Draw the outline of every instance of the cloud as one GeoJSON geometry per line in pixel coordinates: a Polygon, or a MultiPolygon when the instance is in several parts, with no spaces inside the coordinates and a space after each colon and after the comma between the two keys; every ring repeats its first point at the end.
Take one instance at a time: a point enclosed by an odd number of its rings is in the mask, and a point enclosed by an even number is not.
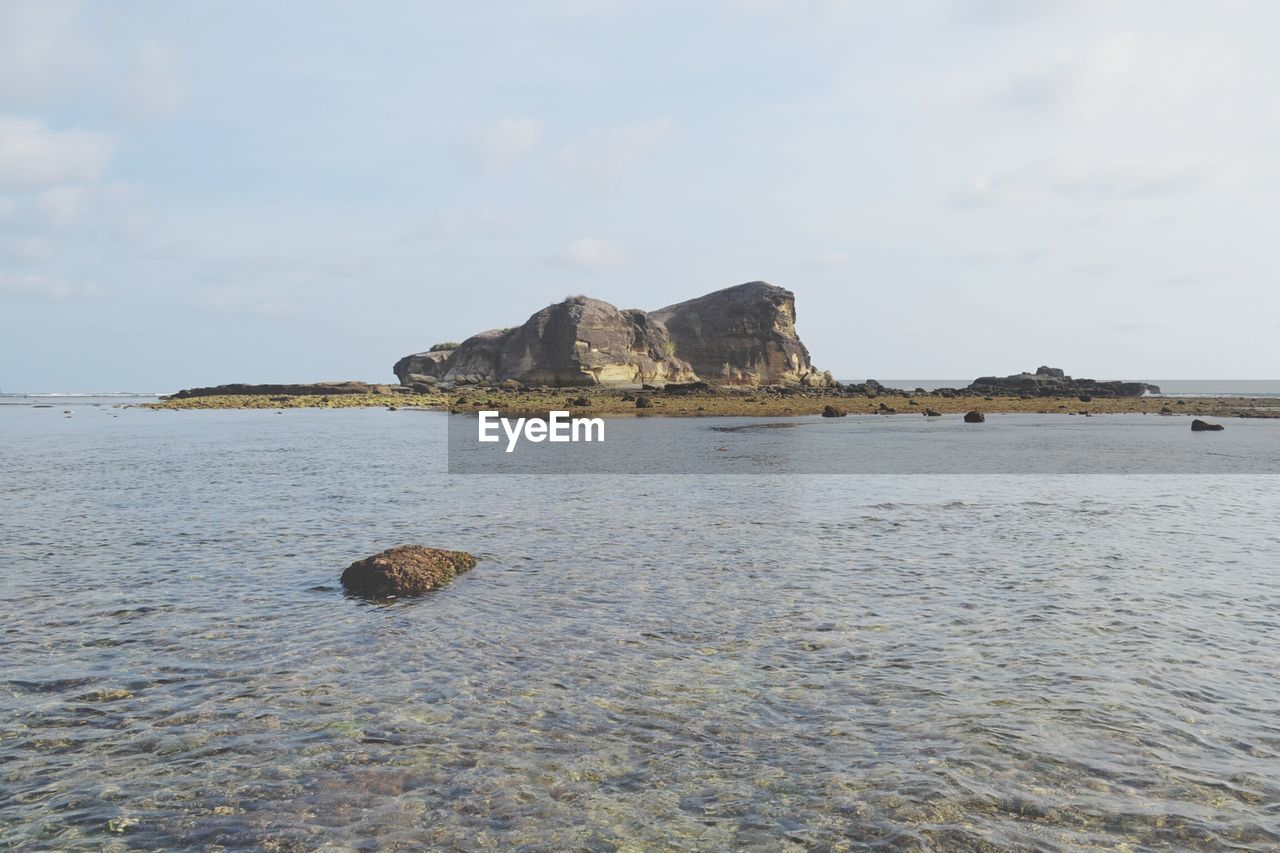
{"type": "Polygon", "coordinates": [[[46,190],[35,196],[35,208],[43,221],[55,227],[67,227],[82,217],[89,208],[89,193],[84,187],[70,186],[46,190]]]}
{"type": "Polygon", "coordinates": [[[1129,321],[1125,322],[1110,323],[1103,326],[1104,329],[1115,333],[1128,334],[1147,334],[1156,331],[1164,330],[1168,328],[1165,324],[1145,321],[1129,321]]]}
{"type": "Polygon", "coordinates": [[[1074,95],[1073,80],[1069,69],[1057,67],[1028,73],[1016,78],[996,96],[996,101],[1002,105],[1020,111],[1040,111],[1056,109],[1068,104],[1074,95]]]}
{"type": "Polygon", "coordinates": [[[73,286],[60,279],[41,275],[22,273],[0,273],[0,300],[7,301],[65,302],[78,298],[94,297],[101,294],[100,289],[93,285],[73,286]]]}
{"type": "Polygon", "coordinates": [[[11,203],[0,197],[0,223],[7,223],[7,231],[49,236],[53,232],[74,227],[86,229],[113,239],[135,239],[144,235],[151,227],[151,217],[140,204],[134,186],[122,183],[59,186],[18,194],[11,203]]]}
{"type": "Polygon", "coordinates": [[[1125,266],[1121,263],[1109,261],[1093,261],[1074,265],[1070,268],[1070,272],[1083,276],[1094,277],[1098,277],[1110,275],[1121,270],[1125,266]]]}
{"type": "MultiPolygon", "coordinates": [[[[960,18],[982,25],[999,24],[1014,24],[1034,21],[1063,10],[1069,6],[1068,0],[967,0],[957,5],[956,10],[960,18]]],[[[1075,0],[1078,4],[1082,0],[1075,0]]]]}
{"type": "Polygon", "coordinates": [[[281,318],[302,316],[307,313],[307,309],[304,305],[294,302],[257,302],[248,307],[247,311],[258,316],[273,318],[281,318]]]}
{"type": "Polygon", "coordinates": [[[542,124],[537,118],[506,118],[479,129],[472,135],[471,150],[478,169],[485,174],[496,174],[506,170],[511,164],[532,149],[540,140],[542,133],[542,124]]]}
{"type": "Polygon", "coordinates": [[[175,113],[185,101],[185,90],[172,71],[174,52],[168,44],[152,41],[144,44],[137,50],[133,60],[133,65],[120,90],[123,101],[132,110],[145,116],[161,116],[175,113]]]}
{"type": "Polygon", "coordinates": [[[38,120],[0,116],[0,188],[32,189],[45,186],[93,181],[99,177],[114,153],[115,141],[111,136],[78,129],[62,131],[51,130],[38,120]]]}
{"type": "Polygon", "coordinates": [[[576,18],[584,17],[589,18],[615,17],[628,11],[629,0],[560,0],[553,4],[544,4],[548,12],[565,17],[576,18]]]}
{"type": "Polygon", "coordinates": [[[842,252],[817,253],[796,265],[802,269],[813,271],[829,270],[839,268],[847,264],[849,258],[847,254],[842,252]]]}
{"type": "Polygon", "coordinates": [[[1049,253],[1045,249],[1035,248],[1016,249],[1012,248],[990,248],[974,250],[962,253],[958,259],[964,263],[977,266],[992,266],[1008,264],[1017,264],[1038,263],[1048,257],[1049,253]]]}
{"type": "Polygon", "coordinates": [[[36,263],[50,259],[53,254],[52,246],[47,240],[37,237],[20,237],[14,236],[0,243],[0,250],[8,257],[23,263],[36,263]]]}
{"type": "Polygon", "coordinates": [[[624,265],[627,260],[627,254],[621,246],[610,241],[592,238],[582,238],[571,243],[555,258],[559,264],[567,267],[585,270],[594,270],[614,268],[624,265]]]}
{"type": "Polygon", "coordinates": [[[1082,196],[1098,199],[1128,200],[1186,195],[1200,189],[1209,183],[1209,170],[1203,164],[1189,163],[1133,163],[1104,167],[1062,176],[1054,187],[1060,194],[1082,196]]]}
{"type": "Polygon", "coordinates": [[[1052,198],[1081,198],[1093,200],[1129,201],[1186,195],[1201,190],[1210,183],[1211,172],[1205,164],[1191,162],[1137,162],[1097,165],[1061,164],[1050,161],[1038,161],[1012,170],[976,178],[967,186],[953,193],[947,202],[952,207],[965,208],[1032,203],[1052,198]]]}
{"type": "Polygon", "coordinates": [[[439,240],[443,241],[466,237],[498,235],[511,231],[524,223],[526,218],[523,211],[499,207],[460,207],[448,211],[432,219],[422,226],[406,232],[401,241],[408,242],[439,240]]]}
{"type": "Polygon", "coordinates": [[[1088,118],[1148,112],[1202,93],[1234,74],[1236,65],[1229,52],[1214,43],[1177,41],[1164,37],[1113,33],[1100,37],[1075,54],[1060,55],[1046,65],[1017,76],[997,93],[995,101],[1016,110],[1060,110],[1077,117],[1088,118]]]}
{"type": "Polygon", "coordinates": [[[1076,106],[1083,111],[1094,113],[1142,108],[1155,102],[1181,99],[1200,92],[1229,76],[1234,71],[1234,63],[1226,51],[1215,44],[1177,42],[1164,38],[1141,38],[1128,34],[1113,34],[1100,39],[1092,45],[1080,71],[1079,91],[1076,106]]]}
{"type": "Polygon", "coordinates": [[[233,286],[206,287],[196,296],[195,303],[198,308],[211,312],[283,319],[299,317],[308,313],[307,307],[301,303],[294,301],[270,298],[262,299],[262,293],[252,288],[233,286]]]}
{"type": "Polygon", "coordinates": [[[821,19],[838,14],[864,11],[857,7],[865,5],[847,0],[724,0],[724,7],[732,13],[743,14],[784,14],[801,20],[821,19]]]}
{"type": "Polygon", "coordinates": [[[948,202],[950,206],[958,208],[972,208],[995,205],[1019,204],[1036,200],[1040,196],[1035,186],[1038,182],[1035,177],[1035,173],[1045,168],[1045,164],[1029,164],[1016,169],[975,178],[969,185],[953,192],[948,202]]]}
{"type": "Polygon", "coordinates": [[[81,4],[72,0],[6,0],[0,4],[0,95],[22,98],[35,98],[57,89],[76,69],[85,53],[77,32],[77,25],[81,4]]]}
{"type": "Polygon", "coordinates": [[[668,118],[657,119],[603,130],[593,131],[577,142],[565,147],[561,152],[560,165],[563,171],[581,182],[597,188],[610,188],[617,185],[637,168],[646,155],[670,133],[672,125],[668,118]]]}

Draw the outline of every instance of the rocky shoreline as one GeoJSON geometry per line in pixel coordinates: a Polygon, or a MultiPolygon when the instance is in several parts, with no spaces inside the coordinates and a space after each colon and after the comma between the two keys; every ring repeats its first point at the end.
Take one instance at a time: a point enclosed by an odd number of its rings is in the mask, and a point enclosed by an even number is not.
{"type": "Polygon", "coordinates": [[[887,389],[872,383],[824,388],[785,386],[734,388],[671,386],[666,388],[528,388],[474,387],[422,393],[394,385],[385,393],[300,393],[177,395],[147,406],[157,410],[343,408],[431,409],[463,414],[485,409],[515,416],[545,415],[550,410],[565,410],[578,414],[686,417],[761,417],[820,415],[829,407],[849,415],[962,415],[974,410],[988,414],[1031,413],[1089,416],[1130,413],[1171,416],[1280,418],[1280,398],[1247,398],[1095,397],[1083,402],[1081,396],[984,395],[946,389],[922,393],[887,389]]]}

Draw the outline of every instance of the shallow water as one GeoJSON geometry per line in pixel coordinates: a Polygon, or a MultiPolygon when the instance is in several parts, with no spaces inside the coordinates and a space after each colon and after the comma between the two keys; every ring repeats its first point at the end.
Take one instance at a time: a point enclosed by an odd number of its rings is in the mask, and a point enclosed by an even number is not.
{"type": "MultiPolygon", "coordinates": [[[[1276,572],[1280,478],[1259,476],[474,476],[445,474],[443,414],[373,411],[163,412],[86,408],[0,411],[0,548],[6,591],[0,611],[0,845],[95,848],[213,845],[577,849],[1146,847],[1271,849],[1280,843],[1280,580],[1276,572]],[[423,600],[372,604],[344,596],[335,580],[349,561],[405,541],[470,550],[482,558],[478,568],[423,600]]],[[[700,437],[715,421],[669,424],[676,454],[682,429],[700,437]]],[[[720,445],[755,440],[749,432],[713,434],[720,445]]]]}

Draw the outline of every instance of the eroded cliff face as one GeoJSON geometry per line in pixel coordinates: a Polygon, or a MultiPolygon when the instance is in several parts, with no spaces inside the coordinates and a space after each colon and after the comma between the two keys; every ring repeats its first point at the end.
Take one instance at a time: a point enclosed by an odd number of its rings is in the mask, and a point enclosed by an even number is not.
{"type": "Polygon", "coordinates": [[[795,294],[783,288],[757,281],[728,288],[652,312],[649,316],[665,326],[679,355],[687,360],[702,380],[718,384],[831,384],[811,365],[808,351],[795,332],[795,294]]]}
{"type": "Polygon", "coordinates": [[[513,380],[529,385],[561,386],[705,381],[720,384],[830,384],[830,376],[813,370],[807,350],[796,336],[794,295],[786,289],[754,281],[649,313],[635,309],[620,310],[608,303],[579,295],[543,309],[519,327],[489,331],[469,338],[453,351],[414,354],[401,359],[393,369],[403,383],[429,378],[438,382],[491,383],[513,380]]]}
{"type": "Polygon", "coordinates": [[[646,313],[635,309],[623,311],[604,301],[579,296],[540,310],[506,338],[496,372],[488,378],[513,379],[527,384],[560,386],[677,381],[685,381],[693,375],[688,363],[674,356],[665,329],[650,322],[646,313]]]}

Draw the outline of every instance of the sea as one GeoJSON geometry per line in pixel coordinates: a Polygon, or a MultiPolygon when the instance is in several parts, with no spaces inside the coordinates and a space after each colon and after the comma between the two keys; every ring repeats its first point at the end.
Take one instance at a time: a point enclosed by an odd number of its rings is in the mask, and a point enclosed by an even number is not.
{"type": "MultiPolygon", "coordinates": [[[[405,410],[153,411],[110,397],[0,399],[0,847],[30,849],[272,848],[581,850],[856,849],[958,850],[1277,849],[1280,838],[1280,477],[1233,464],[1206,472],[1190,460],[1235,453],[1280,454],[1280,421],[1227,419],[1225,433],[1191,434],[1185,418],[1064,418],[1046,449],[1168,430],[1164,473],[796,473],[814,466],[758,463],[726,475],[705,472],[706,453],[767,461],[761,442],[787,441],[788,460],[839,459],[845,448],[903,447],[923,417],[794,418],[794,429],[749,428],[762,419],[685,419],[627,419],[667,456],[661,472],[449,473],[449,423],[463,416],[405,410]],[[476,553],[479,566],[423,598],[368,601],[346,595],[337,579],[351,561],[406,542],[476,553]]],[[[1038,420],[986,423],[967,432],[966,447],[992,459],[1038,420]]],[[[950,415],[923,442],[966,429],[950,415]]]]}

